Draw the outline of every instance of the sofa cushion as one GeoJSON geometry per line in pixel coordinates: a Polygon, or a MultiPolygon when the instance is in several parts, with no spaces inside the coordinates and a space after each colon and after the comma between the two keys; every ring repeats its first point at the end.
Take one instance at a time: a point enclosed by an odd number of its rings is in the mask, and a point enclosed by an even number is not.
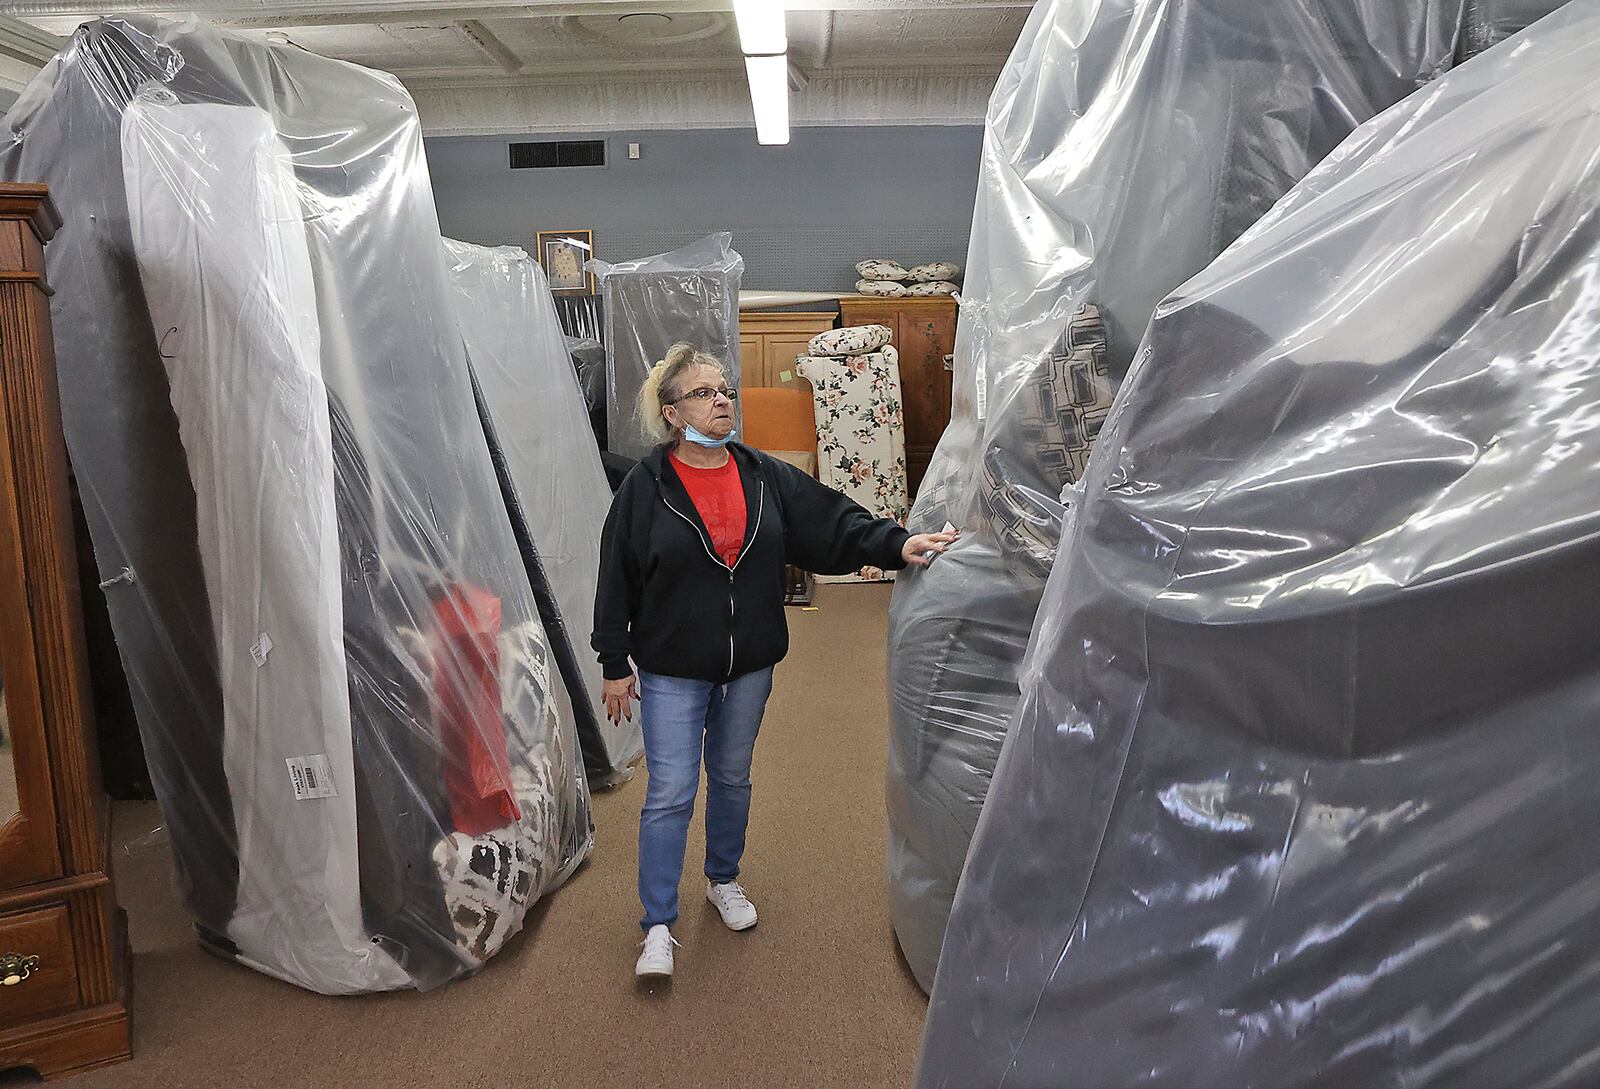
{"type": "Polygon", "coordinates": [[[859,276],[866,280],[881,281],[904,281],[910,278],[910,272],[900,262],[886,259],[867,259],[854,266],[859,276]]]}
{"type": "Polygon", "coordinates": [[[813,337],[808,344],[808,353],[813,356],[840,357],[860,355],[877,351],[890,343],[893,334],[889,327],[875,324],[828,330],[813,337]]]}
{"type": "Polygon", "coordinates": [[[867,280],[857,280],[856,289],[860,295],[894,297],[907,295],[906,285],[893,281],[867,280]]]}
{"type": "Polygon", "coordinates": [[[940,261],[927,263],[913,267],[908,272],[908,278],[913,281],[920,282],[945,281],[953,280],[960,274],[960,267],[953,263],[940,261]]]}

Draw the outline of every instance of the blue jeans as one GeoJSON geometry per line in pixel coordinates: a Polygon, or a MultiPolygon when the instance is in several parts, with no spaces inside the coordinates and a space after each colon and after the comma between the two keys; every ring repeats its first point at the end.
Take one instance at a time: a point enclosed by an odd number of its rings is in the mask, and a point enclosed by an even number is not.
{"type": "Polygon", "coordinates": [[[640,820],[639,893],[644,910],[642,928],[674,923],[678,916],[678,891],[703,754],[707,783],[705,875],[718,884],[736,879],[745,844],[751,794],[750,771],[758,729],[772,686],[771,667],[722,684],[640,672],[640,711],[649,781],[640,820]]]}

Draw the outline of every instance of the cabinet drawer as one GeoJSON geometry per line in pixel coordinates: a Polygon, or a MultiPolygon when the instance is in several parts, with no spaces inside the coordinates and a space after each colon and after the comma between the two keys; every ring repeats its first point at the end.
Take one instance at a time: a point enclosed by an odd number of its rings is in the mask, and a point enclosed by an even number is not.
{"type": "Polygon", "coordinates": [[[72,1009],[79,1005],[79,980],[71,933],[69,908],[59,904],[28,911],[0,916],[0,957],[11,954],[38,958],[38,965],[27,978],[10,986],[0,986],[0,1030],[29,1019],[72,1009]]]}

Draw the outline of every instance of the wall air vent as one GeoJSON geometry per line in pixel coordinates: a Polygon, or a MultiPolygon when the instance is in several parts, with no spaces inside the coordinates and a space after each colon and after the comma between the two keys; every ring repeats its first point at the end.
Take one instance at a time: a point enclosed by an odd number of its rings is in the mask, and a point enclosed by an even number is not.
{"type": "Polygon", "coordinates": [[[592,167],[605,165],[605,142],[601,140],[585,141],[550,141],[514,142],[509,145],[510,168],[514,170],[571,167],[592,167]]]}

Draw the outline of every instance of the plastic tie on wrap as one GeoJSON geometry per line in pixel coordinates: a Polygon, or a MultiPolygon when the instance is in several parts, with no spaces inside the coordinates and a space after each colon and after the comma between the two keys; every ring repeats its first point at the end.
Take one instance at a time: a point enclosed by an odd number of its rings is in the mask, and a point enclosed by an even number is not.
{"type": "Polygon", "coordinates": [[[158,823],[137,835],[131,837],[124,842],[121,849],[125,856],[136,857],[155,850],[170,850],[170,838],[166,825],[162,823],[158,823]]]}
{"type": "Polygon", "coordinates": [[[133,584],[138,581],[136,573],[129,567],[124,567],[117,575],[99,582],[98,587],[103,591],[122,584],[133,584]]]}

